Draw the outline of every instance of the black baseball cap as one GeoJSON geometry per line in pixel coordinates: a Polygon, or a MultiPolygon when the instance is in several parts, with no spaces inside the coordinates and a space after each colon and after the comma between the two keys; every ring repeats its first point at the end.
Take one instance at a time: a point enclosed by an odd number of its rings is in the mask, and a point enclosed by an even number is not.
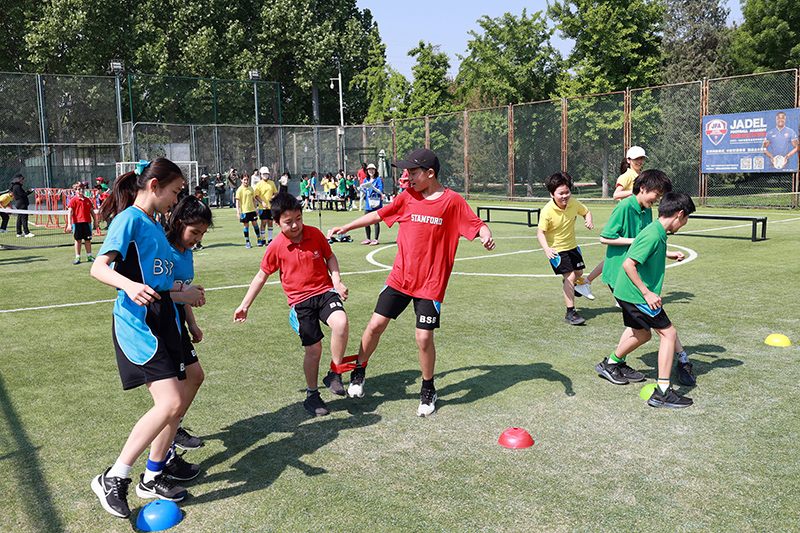
{"type": "Polygon", "coordinates": [[[438,176],[440,166],[438,158],[433,151],[425,148],[421,148],[410,153],[406,160],[392,163],[393,167],[405,169],[419,168],[428,169],[433,169],[435,174],[438,176]]]}

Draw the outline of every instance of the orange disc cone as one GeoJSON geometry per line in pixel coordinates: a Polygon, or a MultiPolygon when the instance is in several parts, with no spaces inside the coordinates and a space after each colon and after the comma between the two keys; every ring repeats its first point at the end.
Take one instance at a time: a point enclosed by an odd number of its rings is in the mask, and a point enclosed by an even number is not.
{"type": "Polygon", "coordinates": [[[526,448],[533,445],[534,441],[529,433],[521,428],[513,427],[504,431],[498,439],[498,443],[506,448],[517,449],[526,448]]]}

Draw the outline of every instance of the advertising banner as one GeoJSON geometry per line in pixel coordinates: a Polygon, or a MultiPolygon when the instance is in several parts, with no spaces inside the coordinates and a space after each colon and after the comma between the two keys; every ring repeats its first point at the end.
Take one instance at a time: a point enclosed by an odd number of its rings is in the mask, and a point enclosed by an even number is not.
{"type": "Polygon", "coordinates": [[[702,173],[755,173],[796,172],[798,168],[798,129],[800,125],[800,108],[709,116],[703,117],[702,173]]]}

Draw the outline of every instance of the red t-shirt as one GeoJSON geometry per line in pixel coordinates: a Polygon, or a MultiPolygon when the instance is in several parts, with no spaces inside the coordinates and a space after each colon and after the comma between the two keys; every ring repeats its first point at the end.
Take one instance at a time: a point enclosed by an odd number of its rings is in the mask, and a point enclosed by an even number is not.
{"type": "Polygon", "coordinates": [[[333,289],[333,283],[328,271],[327,260],[333,253],[323,233],[316,227],[305,225],[303,231],[300,243],[291,242],[283,233],[279,233],[267,248],[261,263],[261,270],[270,275],[279,270],[281,283],[288,300],[288,305],[293,306],[309,298],[323,293],[333,289]]]}
{"type": "Polygon", "coordinates": [[[91,213],[93,206],[91,200],[81,193],[72,197],[67,206],[73,210],[72,219],[72,223],[80,223],[91,222],[91,213]]]}
{"type": "Polygon", "coordinates": [[[415,189],[411,188],[396,197],[391,203],[378,210],[379,217],[390,227],[396,222],[400,223],[397,240],[398,252],[386,284],[409,296],[442,302],[454,262],[460,236],[472,241],[477,235],[484,223],[472,210],[460,195],[447,188],[440,197],[433,200],[425,200],[415,189]]]}
{"type": "Polygon", "coordinates": [[[357,176],[359,185],[363,184],[363,182],[368,176],[367,172],[362,168],[357,172],[357,176]]]}

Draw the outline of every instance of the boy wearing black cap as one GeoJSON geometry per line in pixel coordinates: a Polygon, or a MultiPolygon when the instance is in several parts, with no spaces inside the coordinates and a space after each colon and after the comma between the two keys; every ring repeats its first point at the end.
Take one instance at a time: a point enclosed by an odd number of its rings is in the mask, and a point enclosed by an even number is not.
{"type": "MultiPolygon", "coordinates": [[[[435,153],[427,149],[419,149],[412,152],[405,161],[393,163],[394,167],[408,170],[410,187],[381,209],[368,213],[348,224],[330,229],[327,238],[383,221],[390,227],[396,222],[400,223],[397,240],[398,251],[390,274],[379,296],[374,313],[362,337],[356,362],[347,392],[350,397],[360,397],[364,395],[365,368],[368,360],[377,347],[381,335],[392,319],[396,319],[412,300],[417,317],[415,336],[418,347],[423,379],[417,415],[424,417],[435,413],[436,392],[433,381],[435,361],[434,330],[439,327],[441,304],[453,266],[460,236],[471,240],[480,235],[482,245],[489,251],[495,246],[490,229],[476,216],[463,198],[438,182],[439,162],[435,153]]],[[[334,366],[327,381],[340,376],[346,365],[334,366]]]]}

